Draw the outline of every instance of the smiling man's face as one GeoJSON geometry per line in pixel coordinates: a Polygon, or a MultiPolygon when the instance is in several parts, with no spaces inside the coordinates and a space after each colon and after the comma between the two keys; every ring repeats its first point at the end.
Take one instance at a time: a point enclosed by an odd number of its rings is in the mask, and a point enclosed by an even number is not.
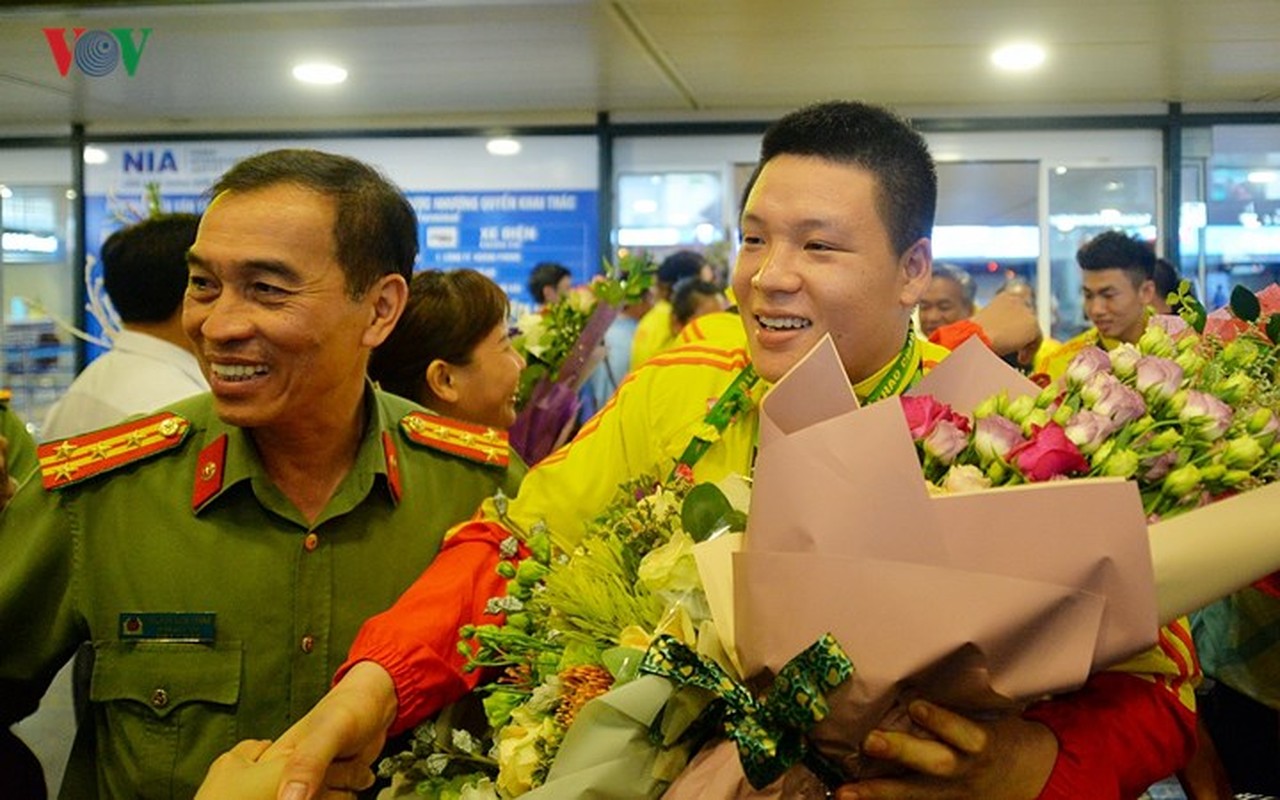
{"type": "Polygon", "coordinates": [[[763,167],[746,201],[741,224],[742,241],[732,281],[745,326],[754,365],[764,379],[775,382],[827,333],[831,333],[851,382],[856,383],[872,375],[891,360],[903,345],[912,309],[929,282],[931,261],[929,241],[921,238],[899,257],[875,202],[879,187],[872,173],[859,167],[808,156],[778,155],[763,167]]]}

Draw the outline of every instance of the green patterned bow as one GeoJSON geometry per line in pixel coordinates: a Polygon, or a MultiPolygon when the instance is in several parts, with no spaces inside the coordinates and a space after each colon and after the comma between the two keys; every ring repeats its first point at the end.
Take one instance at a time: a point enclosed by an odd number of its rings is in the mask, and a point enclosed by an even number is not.
{"type": "Polygon", "coordinates": [[[713,661],[699,655],[673,637],[664,634],[653,641],[639,669],[666,678],[681,686],[692,685],[714,693],[725,702],[723,727],[727,736],[737,744],[744,773],[753,787],[762,789],[780,777],[790,766],[808,758],[808,748],[804,737],[814,724],[826,717],[829,710],[825,695],[853,674],[853,664],[833,636],[826,634],[783,666],[764,700],[757,701],[748,690],[713,661]]]}

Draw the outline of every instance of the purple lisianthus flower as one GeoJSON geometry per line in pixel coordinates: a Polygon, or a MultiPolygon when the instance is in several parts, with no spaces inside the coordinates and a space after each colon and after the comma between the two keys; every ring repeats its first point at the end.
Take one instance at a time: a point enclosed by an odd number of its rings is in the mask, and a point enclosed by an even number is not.
{"type": "Polygon", "coordinates": [[[1187,393],[1187,400],[1179,414],[1179,418],[1188,424],[1190,430],[1204,438],[1211,440],[1219,438],[1225,434],[1231,424],[1233,415],[1232,409],[1226,403],[1210,394],[1190,389],[1187,393]]]}
{"type": "Polygon", "coordinates": [[[1088,347],[1081,350],[1070,362],[1064,374],[1065,382],[1070,386],[1082,385],[1093,375],[1110,370],[1111,364],[1108,354],[1099,347],[1088,347]]]}
{"type": "Polygon", "coordinates": [[[1144,469],[1143,477],[1146,481],[1152,482],[1163,479],[1177,463],[1178,456],[1175,451],[1167,451],[1153,458],[1145,460],[1142,465],[1144,469]]]}
{"type": "Polygon", "coordinates": [[[942,464],[950,464],[968,444],[968,434],[952,421],[943,419],[937,421],[933,428],[924,439],[922,444],[926,453],[942,464]]]}
{"type": "Polygon", "coordinates": [[[1152,316],[1148,321],[1148,327],[1154,326],[1163,329],[1173,340],[1177,341],[1192,330],[1189,324],[1181,317],[1175,314],[1158,314],[1152,316]]]}
{"type": "Polygon", "coordinates": [[[1092,410],[1109,418],[1116,428],[1142,417],[1147,411],[1146,403],[1138,392],[1118,381],[1108,384],[1104,392],[1093,405],[1092,410]]]}
{"type": "Polygon", "coordinates": [[[1011,449],[1023,441],[1020,425],[1000,415],[992,415],[978,420],[975,427],[974,438],[975,449],[981,461],[984,465],[998,459],[1004,460],[1011,449]]]}
{"type": "Polygon", "coordinates": [[[1123,385],[1119,378],[1109,372],[1100,371],[1089,376],[1080,387],[1080,395],[1089,407],[1093,406],[1116,387],[1123,385]]]}
{"type": "Polygon", "coordinates": [[[1138,390],[1151,400],[1169,400],[1181,385],[1183,377],[1183,368],[1171,359],[1153,356],[1144,356],[1137,361],[1135,384],[1138,390]]]}
{"type": "Polygon", "coordinates": [[[1095,452],[1117,427],[1109,416],[1100,412],[1083,409],[1075,413],[1064,427],[1066,437],[1076,445],[1084,454],[1095,452]]]}

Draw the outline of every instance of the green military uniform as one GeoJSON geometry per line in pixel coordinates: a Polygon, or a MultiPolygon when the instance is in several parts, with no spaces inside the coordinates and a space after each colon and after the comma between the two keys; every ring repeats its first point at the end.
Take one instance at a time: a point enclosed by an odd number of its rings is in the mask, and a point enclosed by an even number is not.
{"type": "Polygon", "coordinates": [[[0,393],[0,435],[7,439],[7,467],[9,475],[19,481],[31,473],[36,465],[35,444],[23,422],[9,407],[9,397],[7,391],[0,393]]]}
{"type": "Polygon", "coordinates": [[[95,656],[89,693],[92,723],[78,731],[61,796],[153,798],[192,797],[212,759],[242,738],[274,738],[305,713],[324,693],[362,621],[391,604],[433,558],[446,528],[468,517],[497,488],[513,496],[525,467],[514,457],[509,468],[504,434],[449,422],[370,386],[365,393],[369,419],[353,466],[313,525],[308,523],[268,478],[246,431],[218,421],[208,394],[178,402],[162,413],[40,448],[43,481],[27,481],[0,520],[0,725],[9,723],[42,694],[53,675],[83,641],[91,641],[95,656]]]}

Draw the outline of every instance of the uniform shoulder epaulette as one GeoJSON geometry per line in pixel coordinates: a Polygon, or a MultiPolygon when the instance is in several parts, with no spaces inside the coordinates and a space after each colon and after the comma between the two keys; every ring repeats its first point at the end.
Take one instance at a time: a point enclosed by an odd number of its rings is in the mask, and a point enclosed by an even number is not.
{"type": "Polygon", "coordinates": [[[413,443],[445,452],[482,464],[506,468],[509,463],[508,437],[506,432],[494,428],[413,410],[400,420],[400,425],[406,436],[413,443]]]}
{"type": "Polygon", "coordinates": [[[189,420],[171,412],[162,412],[81,435],[40,444],[37,450],[44,488],[55,489],[71,485],[174,448],[183,442],[191,427],[189,420]]]}

